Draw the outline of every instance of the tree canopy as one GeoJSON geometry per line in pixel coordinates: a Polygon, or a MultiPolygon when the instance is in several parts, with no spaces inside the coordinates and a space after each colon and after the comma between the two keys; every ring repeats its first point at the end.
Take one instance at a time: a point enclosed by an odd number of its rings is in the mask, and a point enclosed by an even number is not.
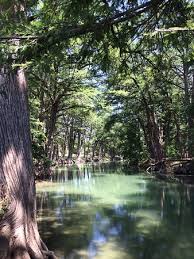
{"type": "Polygon", "coordinates": [[[194,3],[190,0],[114,0],[83,0],[0,0],[1,29],[0,38],[0,58],[1,62],[0,77],[0,140],[2,144],[0,150],[0,186],[6,189],[0,198],[10,197],[3,222],[0,226],[0,236],[4,231],[5,227],[11,231],[6,236],[11,240],[16,237],[17,242],[10,241],[15,258],[43,258],[44,253],[49,258],[54,258],[53,254],[47,251],[38,234],[35,216],[35,197],[30,135],[31,130],[32,150],[36,177],[45,177],[49,172],[50,166],[76,162],[126,160],[132,167],[142,165],[146,161],[157,164],[167,159],[192,159],[194,155],[194,47],[193,43],[194,23],[194,3]],[[16,163],[14,169],[10,161],[16,163]],[[18,220],[22,214],[22,223],[18,220]]]}

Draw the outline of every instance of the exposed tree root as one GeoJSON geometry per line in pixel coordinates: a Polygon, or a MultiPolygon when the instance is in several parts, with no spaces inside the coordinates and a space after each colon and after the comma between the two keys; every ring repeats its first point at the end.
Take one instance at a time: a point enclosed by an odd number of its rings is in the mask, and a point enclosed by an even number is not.
{"type": "Polygon", "coordinates": [[[53,252],[48,250],[47,246],[45,244],[41,239],[39,235],[36,222],[31,219],[24,218],[24,222],[18,219],[14,219],[7,214],[7,217],[2,220],[0,226],[0,259],[57,259],[53,252]],[[12,224],[9,223],[12,222],[12,224]]]}
{"type": "Polygon", "coordinates": [[[44,243],[42,243],[43,246],[39,252],[39,256],[38,254],[38,251],[34,252],[31,248],[31,247],[15,245],[13,245],[10,249],[9,245],[11,241],[11,239],[9,240],[5,237],[1,236],[0,239],[0,258],[3,259],[57,259],[57,258],[54,254],[54,252],[48,250],[48,249],[44,243]]]}
{"type": "Polygon", "coordinates": [[[166,159],[159,161],[155,163],[149,164],[149,166],[146,170],[148,173],[155,172],[162,174],[166,174],[181,175],[194,175],[194,162],[193,158],[188,158],[186,159],[166,159]]]}

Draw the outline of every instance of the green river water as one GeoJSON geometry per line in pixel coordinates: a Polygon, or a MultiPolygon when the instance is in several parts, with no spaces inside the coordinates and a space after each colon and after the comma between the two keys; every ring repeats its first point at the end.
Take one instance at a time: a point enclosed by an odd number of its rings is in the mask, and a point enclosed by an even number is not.
{"type": "Polygon", "coordinates": [[[79,258],[112,259],[194,259],[194,187],[160,181],[145,174],[132,174],[128,172],[121,166],[107,165],[96,165],[77,167],[75,166],[56,170],[56,173],[52,176],[51,181],[37,184],[37,203],[39,230],[43,239],[49,248],[54,251],[59,259],[75,259],[79,258]]]}

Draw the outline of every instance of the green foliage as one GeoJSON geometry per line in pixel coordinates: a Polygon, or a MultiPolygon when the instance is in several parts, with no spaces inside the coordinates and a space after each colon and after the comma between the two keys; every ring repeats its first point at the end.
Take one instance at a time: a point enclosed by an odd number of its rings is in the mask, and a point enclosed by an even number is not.
{"type": "Polygon", "coordinates": [[[160,153],[168,157],[181,157],[193,155],[191,151],[194,147],[193,127],[193,86],[192,67],[194,63],[193,34],[193,5],[193,1],[110,1],[90,0],[80,1],[76,0],[66,1],[59,0],[31,1],[0,1],[1,27],[0,60],[16,70],[19,65],[27,70],[29,89],[33,155],[35,163],[48,165],[53,160],[65,157],[67,152],[72,148],[74,155],[85,152],[87,156],[122,157],[133,163],[149,157],[158,160],[160,153]]]}

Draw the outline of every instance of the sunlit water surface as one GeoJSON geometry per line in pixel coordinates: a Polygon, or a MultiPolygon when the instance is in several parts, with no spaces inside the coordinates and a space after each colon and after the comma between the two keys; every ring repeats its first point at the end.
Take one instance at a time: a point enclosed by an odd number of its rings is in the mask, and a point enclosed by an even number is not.
{"type": "Polygon", "coordinates": [[[122,166],[100,165],[93,166],[77,167],[73,167],[58,169],[52,177],[51,182],[37,183],[37,198],[38,220],[40,232],[43,239],[51,250],[55,251],[58,258],[77,259],[77,258],[114,259],[194,259],[194,188],[190,186],[185,186],[178,184],[160,181],[143,174],[131,174],[125,170],[122,166]]]}

